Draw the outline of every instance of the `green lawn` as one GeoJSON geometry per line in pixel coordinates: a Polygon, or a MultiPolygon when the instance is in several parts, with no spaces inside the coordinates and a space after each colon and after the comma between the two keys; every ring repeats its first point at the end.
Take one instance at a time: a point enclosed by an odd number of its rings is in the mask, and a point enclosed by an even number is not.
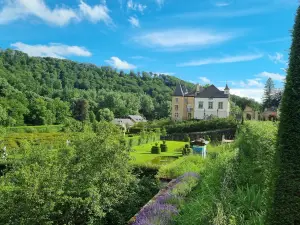
{"type": "MultiPolygon", "coordinates": [[[[185,144],[187,144],[186,142],[170,141],[166,141],[166,143],[168,147],[168,152],[163,152],[160,154],[151,154],[151,147],[156,144],[155,143],[155,142],[138,146],[133,147],[133,152],[131,152],[131,156],[133,157],[132,162],[132,163],[136,164],[140,164],[149,163],[155,158],[161,156],[181,156],[181,151],[185,144]]],[[[162,141],[158,141],[159,145],[163,142],[162,141]]]]}

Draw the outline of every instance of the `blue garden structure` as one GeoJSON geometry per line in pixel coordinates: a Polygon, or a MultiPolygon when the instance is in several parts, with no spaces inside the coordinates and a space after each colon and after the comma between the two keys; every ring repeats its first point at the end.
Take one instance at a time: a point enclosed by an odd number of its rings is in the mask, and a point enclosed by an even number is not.
{"type": "Polygon", "coordinates": [[[199,140],[192,141],[191,144],[193,151],[194,154],[198,154],[202,156],[204,158],[206,158],[207,152],[206,147],[209,142],[204,140],[205,139],[197,139],[199,140]]]}

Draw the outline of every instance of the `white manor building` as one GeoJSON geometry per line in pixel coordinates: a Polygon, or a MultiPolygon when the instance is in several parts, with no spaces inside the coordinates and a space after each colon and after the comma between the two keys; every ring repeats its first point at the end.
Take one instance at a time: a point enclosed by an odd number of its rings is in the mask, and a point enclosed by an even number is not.
{"type": "Polygon", "coordinates": [[[230,90],[227,84],[223,92],[213,85],[204,88],[199,85],[196,86],[196,91],[188,92],[186,88],[180,84],[178,84],[174,92],[172,99],[172,119],[177,120],[200,119],[207,119],[211,117],[226,118],[230,115],[230,90]]]}

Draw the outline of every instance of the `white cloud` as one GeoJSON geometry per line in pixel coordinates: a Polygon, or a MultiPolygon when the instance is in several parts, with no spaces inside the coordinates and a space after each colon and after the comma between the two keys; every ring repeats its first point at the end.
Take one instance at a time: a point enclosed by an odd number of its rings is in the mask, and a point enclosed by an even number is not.
{"type": "Polygon", "coordinates": [[[230,3],[224,2],[219,2],[215,3],[215,6],[220,7],[224,7],[230,5],[230,3]]]}
{"type": "Polygon", "coordinates": [[[147,57],[141,56],[133,56],[129,58],[136,59],[149,59],[147,57]]]}
{"type": "Polygon", "coordinates": [[[128,0],[127,3],[127,8],[131,10],[138,11],[142,13],[143,13],[143,11],[148,7],[145,5],[143,5],[139,3],[134,3],[133,0],[128,0]]]}
{"type": "Polygon", "coordinates": [[[171,72],[153,72],[153,74],[161,75],[159,74],[167,75],[171,75],[169,76],[174,75],[176,74],[172,72],[171,72]]]}
{"type": "Polygon", "coordinates": [[[24,52],[31,56],[49,57],[58,58],[64,58],[64,56],[79,56],[88,57],[92,55],[93,54],[86,49],[87,48],[76,46],[71,46],[60,44],[55,43],[51,43],[48,45],[28,45],[21,42],[18,42],[10,45],[15,48],[17,48],[16,49],[24,52]]]}
{"type": "MultiPolygon", "coordinates": [[[[238,96],[251,98],[259,102],[263,101],[262,100],[262,97],[264,93],[264,92],[263,88],[231,88],[230,91],[231,94],[238,95],[238,96]]],[[[220,88],[221,90],[223,89],[221,88],[220,88]]]]}
{"type": "Polygon", "coordinates": [[[109,59],[111,60],[105,60],[105,62],[109,64],[111,66],[118,69],[122,69],[126,70],[135,69],[136,67],[136,66],[125,61],[123,61],[117,57],[114,56],[109,59]]]}
{"type": "Polygon", "coordinates": [[[221,58],[209,58],[200,60],[196,60],[188,62],[178,64],[177,66],[181,67],[192,66],[197,66],[213,64],[233,63],[238,62],[242,62],[255,60],[263,57],[263,54],[249,54],[247,55],[228,56],[221,58]]]}
{"type": "Polygon", "coordinates": [[[66,25],[72,21],[79,21],[83,19],[87,19],[93,22],[103,21],[107,24],[111,23],[111,19],[109,15],[109,11],[104,2],[100,5],[90,6],[81,0],[77,8],[72,8],[61,6],[56,5],[54,9],[49,8],[46,4],[44,0],[4,0],[3,8],[0,11],[0,24],[5,24],[21,19],[25,19],[29,17],[35,17],[40,19],[46,22],[46,23],[53,24],[58,26],[62,26],[66,25]]]}
{"type": "Polygon", "coordinates": [[[44,0],[4,0],[5,5],[0,12],[0,24],[5,24],[18,19],[23,19],[30,15],[37,17],[45,21],[45,22],[61,26],[68,24],[72,20],[79,20],[79,18],[74,10],[69,8],[63,7],[58,7],[51,9],[45,4],[44,0]]]}
{"type": "Polygon", "coordinates": [[[268,55],[269,59],[275,63],[276,64],[280,63],[285,64],[287,63],[286,59],[285,61],[284,58],[283,54],[276,52],[275,55],[268,55]]]}
{"type": "Polygon", "coordinates": [[[282,42],[286,42],[291,40],[291,37],[284,37],[282,38],[277,38],[268,40],[264,40],[260,41],[252,42],[252,44],[264,44],[275,43],[282,42]]]}
{"type": "Polygon", "coordinates": [[[150,47],[167,50],[182,50],[187,48],[196,47],[206,47],[210,45],[218,44],[233,39],[236,35],[232,33],[220,33],[206,30],[192,29],[173,29],[169,30],[149,32],[144,34],[139,35],[133,39],[136,42],[145,46],[150,47]]]}
{"type": "Polygon", "coordinates": [[[271,78],[276,81],[284,81],[286,77],[283,75],[276,73],[272,73],[264,71],[264,72],[261,73],[256,76],[262,77],[271,78]]]}
{"type": "Polygon", "coordinates": [[[199,77],[199,79],[200,79],[202,83],[209,84],[212,82],[206,77],[199,77]]]}
{"type": "Polygon", "coordinates": [[[240,17],[253,15],[260,14],[270,11],[270,9],[266,7],[267,8],[253,8],[238,10],[217,10],[201,12],[189,12],[173,15],[173,17],[181,18],[186,19],[208,18],[227,18],[240,17]]]}
{"type": "Polygon", "coordinates": [[[160,7],[164,4],[164,0],[155,0],[155,1],[158,5],[160,7]]]}
{"type": "Polygon", "coordinates": [[[109,10],[103,1],[104,4],[102,5],[95,5],[94,7],[90,6],[84,2],[82,1],[80,1],[79,7],[81,12],[85,18],[86,18],[92,22],[95,23],[101,21],[103,21],[106,25],[112,24],[112,20],[110,16],[109,15],[109,10]]]}
{"type": "Polygon", "coordinates": [[[140,24],[138,18],[131,16],[128,20],[133,27],[140,27],[140,24]]]}
{"type": "Polygon", "coordinates": [[[250,87],[264,87],[264,84],[261,82],[259,81],[262,80],[258,78],[256,79],[247,79],[247,84],[246,85],[250,87]]]}

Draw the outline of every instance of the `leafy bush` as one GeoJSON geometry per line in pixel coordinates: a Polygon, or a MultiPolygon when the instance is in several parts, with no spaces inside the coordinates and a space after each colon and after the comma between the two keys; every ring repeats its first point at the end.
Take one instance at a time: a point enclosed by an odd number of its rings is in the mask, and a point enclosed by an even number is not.
{"type": "Polygon", "coordinates": [[[15,158],[15,162],[12,169],[6,173],[6,175],[0,178],[0,213],[1,223],[6,224],[52,224],[54,220],[58,224],[89,224],[93,223],[100,224],[106,213],[110,212],[127,200],[128,193],[128,189],[135,179],[130,172],[129,158],[129,152],[125,145],[121,143],[123,136],[117,128],[109,123],[99,123],[98,128],[99,132],[96,134],[84,134],[73,141],[71,146],[65,146],[50,150],[41,146],[32,147],[22,152],[21,158],[15,158]]]}
{"type": "Polygon", "coordinates": [[[202,181],[195,191],[191,194],[189,203],[184,205],[182,212],[177,219],[178,224],[187,224],[191,225],[195,224],[247,224],[251,225],[262,224],[268,224],[268,220],[267,216],[272,204],[276,171],[275,155],[276,143],[277,126],[270,122],[245,122],[243,126],[239,129],[238,136],[235,145],[230,146],[218,153],[215,159],[208,158],[202,175],[202,181]],[[189,215],[193,215],[192,219],[189,215]]]}
{"type": "Polygon", "coordinates": [[[190,142],[190,138],[186,133],[184,136],[184,140],[182,141],[186,142],[190,142]]]}
{"type": "Polygon", "coordinates": [[[161,152],[160,148],[159,147],[157,142],[154,147],[153,145],[151,149],[151,154],[160,154],[161,152]]]}
{"type": "Polygon", "coordinates": [[[192,152],[192,150],[188,144],[186,144],[184,148],[182,150],[182,155],[185,156],[190,155],[192,152]]]}

